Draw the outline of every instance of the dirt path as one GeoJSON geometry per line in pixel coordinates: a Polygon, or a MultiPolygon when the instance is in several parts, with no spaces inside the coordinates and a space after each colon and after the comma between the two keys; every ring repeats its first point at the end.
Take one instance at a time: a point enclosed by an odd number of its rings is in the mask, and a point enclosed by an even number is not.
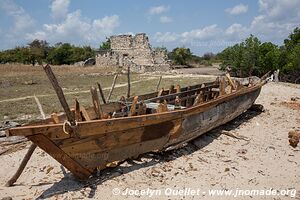
{"type": "Polygon", "coordinates": [[[251,199],[274,199],[279,200],[300,199],[300,146],[294,149],[288,145],[288,131],[293,128],[300,128],[300,110],[291,108],[281,103],[290,101],[292,97],[300,97],[300,86],[270,83],[264,86],[257,102],[265,107],[266,111],[262,113],[247,111],[240,117],[226,125],[201,136],[185,147],[177,150],[161,154],[147,154],[136,160],[130,160],[113,169],[105,170],[96,178],[87,183],[80,183],[74,180],[73,176],[69,173],[50,157],[39,149],[34,154],[28,166],[18,181],[15,187],[7,188],[2,186],[14,172],[25,153],[26,149],[9,154],[0,156],[1,162],[6,164],[0,167],[0,197],[10,196],[14,199],[30,199],[34,198],[47,199],[159,199],[165,200],[170,199],[251,199]],[[207,193],[209,189],[242,190],[266,190],[278,192],[285,190],[290,191],[288,195],[262,196],[248,195],[235,197],[231,196],[211,196],[207,193]],[[165,194],[169,189],[173,191],[187,189],[198,189],[202,192],[198,195],[181,195],[165,194]],[[248,137],[249,141],[235,138],[222,134],[223,130],[236,135],[248,137]],[[140,192],[145,190],[158,191],[163,192],[150,197],[140,192]],[[124,193],[128,191],[137,191],[137,193],[124,195],[119,194],[115,195],[118,191],[124,193]],[[291,193],[297,189],[297,194],[291,193]]]}

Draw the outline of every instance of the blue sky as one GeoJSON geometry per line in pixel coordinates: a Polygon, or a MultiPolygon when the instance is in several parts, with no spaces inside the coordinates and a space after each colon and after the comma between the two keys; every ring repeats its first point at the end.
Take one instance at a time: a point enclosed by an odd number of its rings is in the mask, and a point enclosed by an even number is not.
{"type": "Polygon", "coordinates": [[[189,47],[196,54],[202,54],[206,52],[218,52],[226,47],[242,40],[252,34],[256,35],[263,41],[271,41],[277,44],[282,44],[282,42],[295,27],[300,26],[300,0],[200,0],[190,0],[186,1],[180,0],[112,0],[108,1],[96,0],[21,0],[0,0],[0,49],[12,48],[19,45],[24,45],[35,39],[42,39],[54,44],[58,42],[68,42],[79,45],[90,45],[96,48],[108,36],[116,34],[133,34],[143,32],[147,33],[151,42],[152,46],[165,46],[170,50],[175,47],[180,46],[189,47]]]}

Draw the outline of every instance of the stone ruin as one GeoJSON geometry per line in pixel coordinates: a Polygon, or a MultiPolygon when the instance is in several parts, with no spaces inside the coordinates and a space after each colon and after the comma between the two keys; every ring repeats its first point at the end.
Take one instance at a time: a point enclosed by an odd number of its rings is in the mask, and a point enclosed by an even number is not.
{"type": "Polygon", "coordinates": [[[96,56],[96,66],[107,68],[110,68],[114,70],[121,69],[125,69],[130,65],[131,71],[141,73],[147,72],[162,71],[166,71],[170,69],[170,65],[167,58],[167,52],[159,49],[152,49],[149,43],[149,40],[145,33],[141,33],[134,36],[130,35],[119,35],[110,37],[111,45],[111,50],[100,51],[96,56]]]}

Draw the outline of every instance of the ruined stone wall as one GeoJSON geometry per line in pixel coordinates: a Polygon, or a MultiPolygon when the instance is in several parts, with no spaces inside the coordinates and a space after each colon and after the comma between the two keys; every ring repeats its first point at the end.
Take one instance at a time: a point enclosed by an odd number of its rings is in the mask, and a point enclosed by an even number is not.
{"type": "Polygon", "coordinates": [[[96,58],[96,65],[104,67],[108,67],[117,68],[121,67],[126,68],[127,65],[130,65],[133,71],[138,72],[157,71],[155,70],[163,71],[167,70],[171,67],[167,64],[166,59],[167,57],[165,52],[156,51],[152,51],[148,38],[145,33],[141,33],[134,36],[129,35],[125,35],[113,36],[110,38],[111,42],[111,51],[108,53],[102,54],[104,53],[99,53],[96,58]]]}
{"type": "Polygon", "coordinates": [[[118,54],[115,54],[115,53],[111,51],[106,51],[108,52],[103,52],[98,54],[95,59],[96,61],[96,65],[100,67],[107,68],[112,68],[117,69],[119,66],[119,58],[118,54]]]}
{"type": "Polygon", "coordinates": [[[120,35],[116,36],[112,36],[110,37],[111,45],[111,49],[114,50],[127,50],[132,48],[133,39],[131,35],[120,35]]]}
{"type": "Polygon", "coordinates": [[[154,64],[166,64],[168,59],[167,52],[163,50],[154,50],[152,53],[153,58],[154,62],[154,64]]]}

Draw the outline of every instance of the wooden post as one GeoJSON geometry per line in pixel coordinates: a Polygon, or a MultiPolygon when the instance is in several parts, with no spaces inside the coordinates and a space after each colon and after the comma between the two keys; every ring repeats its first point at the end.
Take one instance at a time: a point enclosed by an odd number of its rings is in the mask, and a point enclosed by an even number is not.
{"type": "Polygon", "coordinates": [[[101,98],[104,104],[106,104],[106,102],[104,94],[101,86],[99,82],[97,82],[97,83],[99,90],[101,98]]]}
{"type": "Polygon", "coordinates": [[[135,116],[136,114],[136,107],[138,100],[139,97],[137,96],[135,96],[132,102],[132,104],[130,110],[129,116],[135,116]]]}
{"type": "Polygon", "coordinates": [[[93,87],[91,87],[90,92],[91,90],[92,99],[95,112],[98,119],[102,119],[103,117],[103,113],[101,109],[99,97],[97,93],[97,89],[93,87]]]}
{"type": "Polygon", "coordinates": [[[76,124],[74,117],[68,105],[63,92],[50,66],[50,65],[47,64],[47,65],[43,67],[43,68],[55,91],[62,106],[66,114],[68,120],[72,126],[75,126],[76,124]]]}
{"type": "Polygon", "coordinates": [[[225,79],[222,75],[222,77],[220,77],[219,81],[220,79],[219,88],[219,96],[221,96],[225,94],[225,79]]]}
{"type": "Polygon", "coordinates": [[[77,99],[75,99],[75,120],[79,122],[83,121],[82,120],[81,114],[80,107],[79,103],[77,99]]]}
{"type": "Polygon", "coordinates": [[[227,74],[225,75],[233,89],[236,90],[236,86],[233,81],[229,73],[225,73],[227,74]]]}
{"type": "MultiPolygon", "coordinates": [[[[29,148],[20,165],[16,172],[13,176],[5,185],[6,187],[10,187],[11,186],[15,183],[22,173],[31,157],[33,153],[37,146],[38,145],[34,144],[35,143],[31,144],[29,148]]],[[[46,119],[46,117],[41,105],[41,104],[38,98],[34,95],[34,98],[36,102],[41,115],[44,120],[46,119]]]]}
{"type": "Polygon", "coordinates": [[[108,96],[106,102],[109,102],[110,99],[115,86],[118,75],[118,72],[114,77],[110,91],[108,96]]]}
{"type": "Polygon", "coordinates": [[[159,89],[162,78],[162,75],[161,77],[160,75],[159,80],[156,87],[156,91],[160,90],[159,89]]]}
{"type": "Polygon", "coordinates": [[[181,88],[180,85],[176,85],[176,88],[175,86],[176,93],[180,93],[181,92],[181,88]]]}
{"type": "Polygon", "coordinates": [[[173,85],[171,85],[169,89],[169,94],[175,93],[174,92],[175,86],[173,85]]]}
{"type": "Polygon", "coordinates": [[[131,87],[130,82],[130,66],[128,66],[127,75],[128,85],[127,98],[131,97],[130,96],[130,88],[131,90],[130,85],[131,87]]]}
{"type": "Polygon", "coordinates": [[[13,176],[5,185],[6,187],[10,187],[11,186],[15,183],[22,173],[28,162],[37,146],[36,144],[31,144],[28,150],[19,167],[17,171],[13,176]]]}

